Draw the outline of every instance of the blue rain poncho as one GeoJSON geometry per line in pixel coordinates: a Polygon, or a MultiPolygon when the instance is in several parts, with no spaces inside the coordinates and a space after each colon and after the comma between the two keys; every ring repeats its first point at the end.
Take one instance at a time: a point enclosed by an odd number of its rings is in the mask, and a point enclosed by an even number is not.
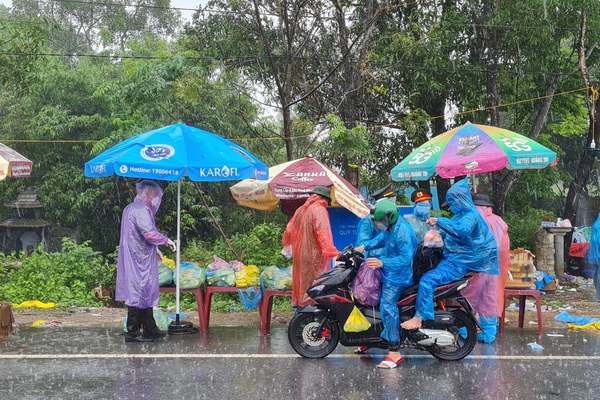
{"type": "Polygon", "coordinates": [[[431,228],[427,223],[427,221],[431,215],[431,204],[427,201],[415,203],[414,212],[411,214],[409,214],[404,217],[410,225],[415,233],[418,243],[422,243],[425,235],[431,228]]]}
{"type": "Polygon", "coordinates": [[[400,216],[397,221],[391,229],[381,232],[373,239],[364,243],[366,249],[371,257],[373,249],[382,249],[382,253],[378,258],[383,262],[383,279],[388,282],[398,284],[412,283],[412,262],[418,243],[415,235],[409,224],[400,216]]]}
{"type": "Polygon", "coordinates": [[[449,264],[465,271],[484,272],[493,275],[498,275],[498,251],[495,239],[486,222],[478,211],[472,199],[468,181],[464,178],[449,189],[446,196],[447,203],[454,215],[452,218],[438,218],[437,224],[442,234],[445,246],[444,251],[444,260],[449,264]]]}
{"type": "MultiPolygon", "coordinates": [[[[371,216],[370,215],[361,219],[357,227],[357,232],[356,247],[360,246],[372,240],[380,233],[375,226],[371,216]]],[[[368,252],[365,248],[365,256],[379,258],[383,253],[383,247],[369,250],[368,252]]]]}
{"type": "Polygon", "coordinates": [[[592,230],[590,242],[590,246],[587,255],[587,261],[596,267],[596,270],[594,274],[594,284],[596,288],[596,294],[598,299],[600,299],[600,212],[597,219],[593,225],[592,230]]]}

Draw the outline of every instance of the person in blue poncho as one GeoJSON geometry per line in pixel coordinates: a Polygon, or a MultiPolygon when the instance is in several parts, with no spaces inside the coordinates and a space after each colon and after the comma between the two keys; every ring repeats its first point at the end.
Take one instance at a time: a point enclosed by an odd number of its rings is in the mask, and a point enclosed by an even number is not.
{"type": "MultiPolygon", "coordinates": [[[[375,204],[384,199],[388,199],[395,202],[396,193],[390,190],[389,185],[373,193],[372,198],[375,203],[370,205],[371,210],[371,214],[361,219],[357,227],[357,237],[355,242],[357,247],[363,246],[366,242],[375,238],[379,232],[373,221],[372,214],[375,208],[375,204]]],[[[383,253],[383,247],[378,249],[373,249],[367,254],[364,256],[377,257],[383,253]]]]}
{"type": "Polygon", "coordinates": [[[591,264],[596,268],[594,275],[594,283],[596,290],[596,295],[598,300],[600,300],[600,212],[595,222],[592,227],[592,232],[590,241],[590,245],[589,249],[587,253],[587,261],[591,264]]]}
{"type": "Polygon", "coordinates": [[[428,220],[431,216],[431,205],[432,195],[426,191],[418,189],[412,194],[411,199],[414,204],[414,210],[412,214],[409,214],[404,217],[413,229],[417,237],[419,243],[423,242],[425,234],[431,229],[427,223],[428,220]]]}
{"type": "Polygon", "coordinates": [[[443,257],[438,266],[424,275],[419,284],[416,312],[415,316],[401,325],[405,329],[411,330],[420,328],[423,320],[434,320],[434,308],[433,297],[435,289],[439,286],[461,278],[468,272],[483,272],[493,275],[498,275],[498,251],[494,237],[486,222],[477,210],[472,198],[468,180],[463,179],[452,186],[447,192],[446,201],[454,216],[450,218],[430,218],[429,225],[437,225],[442,235],[445,245],[443,257]]]}
{"type": "Polygon", "coordinates": [[[389,200],[383,200],[378,202],[373,213],[373,221],[381,232],[372,240],[365,243],[364,248],[370,255],[374,249],[384,249],[378,258],[371,257],[367,259],[367,265],[373,268],[382,268],[382,277],[383,282],[380,303],[380,309],[384,329],[381,336],[389,345],[390,352],[378,366],[379,368],[390,369],[395,368],[403,361],[399,352],[400,338],[400,317],[397,302],[403,292],[413,284],[412,273],[412,261],[418,244],[414,232],[408,223],[400,216],[395,203],[389,200]]]}

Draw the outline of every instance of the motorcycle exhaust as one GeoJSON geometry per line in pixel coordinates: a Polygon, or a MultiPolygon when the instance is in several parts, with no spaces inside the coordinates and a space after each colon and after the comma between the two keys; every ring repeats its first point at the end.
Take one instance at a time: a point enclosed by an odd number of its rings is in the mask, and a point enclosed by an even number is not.
{"type": "Polygon", "coordinates": [[[427,337],[416,342],[420,345],[427,346],[437,345],[441,347],[450,346],[456,344],[455,336],[449,332],[444,330],[426,329],[419,329],[419,333],[427,336],[427,337]]]}

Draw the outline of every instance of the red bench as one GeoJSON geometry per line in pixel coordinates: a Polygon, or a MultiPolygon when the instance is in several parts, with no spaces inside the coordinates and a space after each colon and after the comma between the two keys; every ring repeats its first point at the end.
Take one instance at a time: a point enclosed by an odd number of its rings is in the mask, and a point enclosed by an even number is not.
{"type": "Polygon", "coordinates": [[[204,304],[204,320],[203,325],[200,330],[203,332],[207,332],[209,327],[211,310],[212,298],[213,294],[220,293],[237,293],[238,289],[234,287],[228,287],[208,286],[205,291],[204,304]]]}
{"type": "MultiPolygon", "coordinates": [[[[196,298],[200,328],[203,333],[207,330],[207,326],[204,325],[206,320],[204,316],[205,311],[204,302],[204,289],[202,285],[198,288],[184,289],[180,288],[180,293],[187,292],[193,292],[196,298]]],[[[160,293],[176,293],[176,287],[172,287],[159,287],[160,293]]]]}
{"type": "Polygon", "coordinates": [[[272,314],[273,301],[274,297],[292,297],[292,290],[286,290],[264,289],[263,296],[259,305],[259,331],[261,336],[265,336],[270,334],[272,314]]]}
{"type": "MultiPolygon", "coordinates": [[[[534,289],[512,289],[508,288],[504,290],[505,306],[506,309],[507,299],[515,297],[519,299],[519,319],[518,324],[519,328],[523,328],[526,304],[526,298],[529,297],[535,298],[537,315],[537,332],[539,336],[543,336],[543,324],[541,306],[541,291],[534,289]]],[[[504,308],[500,322],[500,333],[503,333],[505,325],[505,310],[504,308]]]]}

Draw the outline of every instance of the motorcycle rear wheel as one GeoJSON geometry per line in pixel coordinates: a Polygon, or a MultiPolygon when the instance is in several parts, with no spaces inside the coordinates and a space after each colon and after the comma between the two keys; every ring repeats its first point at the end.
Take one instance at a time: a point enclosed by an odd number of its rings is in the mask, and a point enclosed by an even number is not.
{"type": "Polygon", "coordinates": [[[336,322],[326,319],[324,326],[323,333],[320,337],[317,337],[318,328],[325,317],[321,315],[310,313],[297,313],[288,324],[288,339],[292,347],[297,353],[303,357],[312,359],[325,357],[335,350],[338,344],[340,336],[339,326],[336,322]]]}
{"type": "Polygon", "coordinates": [[[435,345],[427,348],[428,351],[437,359],[445,361],[458,361],[469,355],[475,347],[477,340],[477,329],[471,317],[462,310],[456,310],[452,312],[456,322],[457,322],[456,326],[457,330],[462,327],[466,328],[467,332],[467,338],[462,338],[458,332],[452,332],[456,338],[457,344],[450,350],[450,346],[440,347],[435,345]]]}

